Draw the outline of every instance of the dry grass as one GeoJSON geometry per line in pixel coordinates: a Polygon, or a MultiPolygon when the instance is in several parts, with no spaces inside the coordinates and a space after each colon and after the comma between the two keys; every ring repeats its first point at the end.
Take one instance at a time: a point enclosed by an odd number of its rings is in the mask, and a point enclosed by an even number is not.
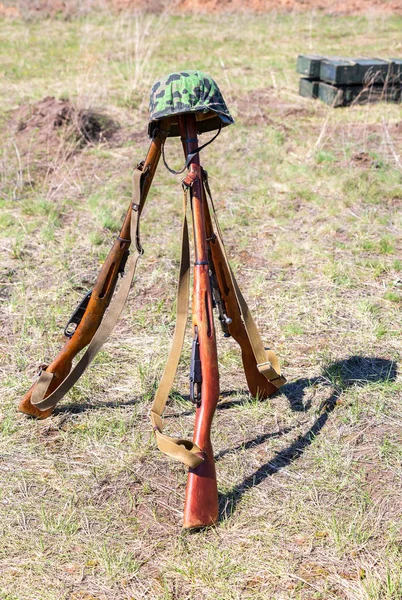
{"type": "MultiPolygon", "coordinates": [[[[338,110],[298,97],[295,58],[300,51],[335,54],[395,55],[400,36],[400,18],[335,18],[312,15],[299,16],[160,17],[95,15],[73,20],[1,21],[2,75],[0,124],[3,136],[0,160],[1,285],[0,542],[0,600],[209,600],[333,600],[398,600],[402,597],[401,536],[402,388],[400,374],[402,319],[401,203],[402,195],[400,106],[382,104],[338,110]],[[190,536],[180,533],[186,472],[157,452],[146,415],[173,331],[175,282],[179,258],[180,182],[161,167],[145,212],[142,240],[146,250],[131,298],[112,337],[89,370],[49,420],[41,423],[16,414],[16,403],[29,386],[40,363],[53,357],[61,344],[62,327],[84,291],[90,287],[118,229],[130,197],[130,170],[147,152],[146,102],[151,82],[158,75],[192,65],[215,76],[237,121],[204,152],[203,165],[208,169],[231,261],[265,339],[280,355],[289,382],[278,397],[260,403],[247,395],[236,343],[219,338],[222,399],[214,420],[213,441],[216,454],[222,518],[216,529],[190,536]],[[79,109],[100,111],[121,125],[111,139],[73,148],[61,132],[59,153],[50,152],[35,132],[23,143],[14,130],[16,109],[49,96],[67,99],[79,109]]],[[[166,421],[169,432],[191,437],[194,410],[187,400],[189,337],[166,421]]],[[[183,162],[177,144],[169,140],[167,151],[171,164],[183,162]]]]}

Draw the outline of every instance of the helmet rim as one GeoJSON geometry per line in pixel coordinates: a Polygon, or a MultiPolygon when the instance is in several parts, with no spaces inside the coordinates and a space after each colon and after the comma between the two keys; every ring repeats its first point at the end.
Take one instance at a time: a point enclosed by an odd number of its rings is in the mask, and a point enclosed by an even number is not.
{"type": "Polygon", "coordinates": [[[148,131],[151,138],[152,133],[163,119],[170,117],[171,121],[171,126],[168,137],[174,137],[179,135],[178,122],[172,121],[172,117],[188,114],[196,114],[197,132],[202,133],[218,129],[234,123],[234,119],[232,118],[217,84],[210,76],[199,70],[188,70],[169,74],[156,80],[151,90],[149,109],[150,113],[148,131]]]}

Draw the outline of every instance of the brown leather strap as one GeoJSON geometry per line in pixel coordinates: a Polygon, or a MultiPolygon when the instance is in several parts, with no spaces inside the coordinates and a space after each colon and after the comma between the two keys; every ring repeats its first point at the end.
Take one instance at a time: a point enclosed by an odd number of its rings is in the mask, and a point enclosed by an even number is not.
{"type": "Polygon", "coordinates": [[[202,451],[197,445],[188,440],[170,437],[162,433],[163,425],[162,415],[176,374],[179,361],[182,350],[188,317],[189,303],[190,271],[190,256],[187,218],[186,214],[187,200],[187,191],[184,187],[183,202],[183,210],[184,214],[182,230],[181,258],[179,278],[177,291],[176,322],[172,345],[161,380],[150,411],[150,416],[159,449],[164,453],[192,468],[196,467],[204,461],[202,457],[195,455],[202,451]]]}
{"type": "Polygon", "coordinates": [[[114,327],[123,309],[130,290],[138,259],[142,253],[139,238],[139,219],[142,206],[141,197],[141,182],[142,172],[138,167],[133,173],[133,206],[130,227],[131,246],[132,250],[128,259],[123,280],[112,301],[101,323],[82,357],[59,386],[49,396],[45,397],[54,374],[46,370],[42,371],[32,393],[31,403],[43,411],[54,407],[58,403],[77,381],[87,368],[108,338],[114,327]]]}
{"type": "Polygon", "coordinates": [[[244,298],[240,290],[228,260],[222,237],[221,229],[219,225],[211,192],[209,185],[207,172],[203,170],[203,179],[204,187],[210,202],[216,230],[217,239],[229,273],[231,278],[232,285],[248,337],[256,360],[258,370],[269,381],[279,389],[287,380],[282,376],[279,361],[273,350],[266,350],[263,345],[261,338],[250,311],[244,298]]]}

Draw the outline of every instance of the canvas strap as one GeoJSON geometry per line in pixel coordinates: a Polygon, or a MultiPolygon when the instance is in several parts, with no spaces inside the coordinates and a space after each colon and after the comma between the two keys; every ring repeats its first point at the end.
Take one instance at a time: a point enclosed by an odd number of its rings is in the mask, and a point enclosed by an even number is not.
{"type": "MultiPolygon", "coordinates": [[[[189,302],[190,270],[190,255],[189,250],[188,227],[186,213],[188,187],[184,185],[183,204],[183,210],[184,214],[182,232],[180,274],[178,283],[176,311],[176,322],[173,340],[163,374],[150,411],[150,416],[158,447],[165,454],[192,468],[196,467],[203,462],[201,449],[191,441],[179,438],[174,438],[163,434],[163,422],[162,417],[176,373],[183,345],[188,316],[189,302]]],[[[232,285],[239,307],[248,337],[254,353],[259,371],[272,383],[278,388],[287,381],[281,374],[279,360],[273,351],[264,349],[261,339],[254,321],[239,288],[228,261],[208,182],[207,173],[203,170],[203,184],[210,200],[219,244],[230,276],[232,285]]],[[[185,181],[191,182],[195,179],[188,175],[185,181]]]]}
{"type": "Polygon", "coordinates": [[[58,403],[77,381],[93,360],[111,333],[124,307],[132,284],[138,259],[142,254],[139,233],[139,220],[143,205],[141,194],[141,179],[144,173],[138,166],[133,172],[133,197],[130,228],[130,235],[132,249],[125,270],[125,275],[102,321],[82,357],[59,386],[49,395],[45,397],[50,384],[55,374],[43,369],[32,393],[31,401],[38,409],[43,411],[54,407],[58,403]]]}
{"type": "Polygon", "coordinates": [[[264,348],[261,338],[253,318],[245,300],[241,292],[229,263],[224,245],[220,228],[208,180],[208,176],[207,172],[203,170],[203,184],[211,205],[216,232],[216,237],[223,256],[227,270],[230,275],[232,285],[240,311],[245,328],[254,354],[259,372],[269,381],[279,389],[287,380],[282,376],[279,361],[273,350],[264,348]]]}
{"type": "Polygon", "coordinates": [[[162,415],[175,377],[183,345],[188,317],[189,305],[190,273],[190,259],[188,225],[186,213],[188,188],[183,185],[183,222],[181,240],[181,259],[177,292],[176,315],[176,323],[171,347],[164,371],[150,411],[150,416],[158,447],[165,454],[192,468],[196,467],[203,462],[203,457],[196,455],[202,451],[197,445],[188,440],[168,436],[162,433],[163,429],[162,415]]]}

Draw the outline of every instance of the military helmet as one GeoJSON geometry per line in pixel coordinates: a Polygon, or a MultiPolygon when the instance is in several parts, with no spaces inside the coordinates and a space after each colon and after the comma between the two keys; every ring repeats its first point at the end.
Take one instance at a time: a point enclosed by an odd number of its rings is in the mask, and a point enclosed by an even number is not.
{"type": "MultiPolygon", "coordinates": [[[[188,113],[192,113],[196,115],[198,133],[212,131],[234,123],[219,89],[216,83],[211,77],[199,70],[191,70],[169,74],[159,79],[154,84],[151,90],[149,110],[150,116],[148,130],[149,136],[152,137],[152,133],[159,121],[167,117],[188,113]]],[[[178,125],[173,119],[168,137],[180,136],[178,125]]]]}

